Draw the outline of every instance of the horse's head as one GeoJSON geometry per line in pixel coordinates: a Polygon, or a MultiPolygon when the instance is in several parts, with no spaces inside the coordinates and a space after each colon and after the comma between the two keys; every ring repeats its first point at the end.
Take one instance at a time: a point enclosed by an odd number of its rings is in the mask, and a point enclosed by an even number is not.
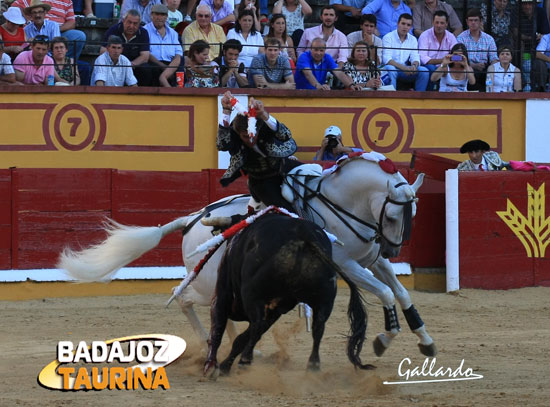
{"type": "Polygon", "coordinates": [[[409,239],[412,225],[412,219],[416,213],[416,193],[422,184],[424,175],[420,173],[413,185],[409,185],[401,174],[397,173],[387,180],[387,195],[376,203],[378,216],[378,236],[377,241],[380,246],[380,253],[382,257],[389,258],[398,256],[403,242],[409,239]]]}

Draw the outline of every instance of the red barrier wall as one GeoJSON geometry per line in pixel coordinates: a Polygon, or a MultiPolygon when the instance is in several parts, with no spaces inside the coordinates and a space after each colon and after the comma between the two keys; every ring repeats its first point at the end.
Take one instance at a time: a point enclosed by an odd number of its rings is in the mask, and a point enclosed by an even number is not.
{"type": "MultiPolygon", "coordinates": [[[[104,217],[109,217],[121,223],[143,226],[162,224],[195,211],[212,201],[230,194],[247,193],[246,178],[239,179],[228,190],[222,190],[218,181],[223,170],[204,170],[200,172],[171,172],[125,171],[101,169],[12,169],[0,171],[0,269],[50,268],[55,266],[60,251],[66,246],[78,249],[100,241],[106,237],[99,227],[104,217]]],[[[173,234],[165,238],[158,247],[134,262],[132,266],[181,265],[181,235],[173,234]]]]}
{"type": "MultiPolygon", "coordinates": [[[[0,269],[54,268],[59,252],[66,246],[77,249],[99,242],[106,237],[100,228],[103,217],[109,217],[121,223],[142,226],[153,226],[165,223],[200,209],[208,203],[232,194],[247,193],[246,178],[242,177],[227,188],[222,188],[218,181],[224,170],[211,169],[198,172],[160,172],[101,169],[13,169],[0,171],[0,269]]],[[[441,211],[432,180],[427,180],[421,190],[419,207],[413,228],[413,240],[405,243],[399,257],[393,262],[406,262],[419,267],[443,267],[442,251],[438,245],[445,241],[434,231],[441,226],[435,214],[441,211]]],[[[176,233],[164,238],[159,246],[134,262],[133,266],[181,265],[181,235],[176,233]]],[[[401,171],[410,182],[414,181],[416,174],[403,166],[401,171]]]]}
{"type": "Polygon", "coordinates": [[[469,288],[504,289],[541,285],[550,285],[550,261],[540,253],[536,254],[533,245],[539,248],[547,244],[546,257],[550,254],[550,220],[545,211],[545,204],[550,196],[550,174],[541,172],[464,172],[459,174],[459,225],[460,287],[469,288]],[[512,213],[514,225],[524,225],[523,232],[514,232],[496,212],[507,212],[508,200],[517,208],[512,213]],[[530,255],[519,238],[521,235],[525,236],[531,249],[530,255]],[[536,191],[542,192],[541,186],[545,189],[545,194],[540,196],[536,191]],[[528,184],[533,187],[535,191],[528,191],[528,184]],[[532,232],[538,228],[540,232],[532,232]]]}

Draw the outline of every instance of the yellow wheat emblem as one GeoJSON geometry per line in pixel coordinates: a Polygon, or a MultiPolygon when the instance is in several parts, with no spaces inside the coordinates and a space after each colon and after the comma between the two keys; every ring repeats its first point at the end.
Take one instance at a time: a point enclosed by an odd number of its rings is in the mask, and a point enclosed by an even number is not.
{"type": "Polygon", "coordinates": [[[544,257],[546,248],[550,243],[550,217],[545,218],[545,184],[543,183],[537,191],[529,184],[527,185],[528,199],[527,217],[526,218],[508,198],[507,201],[507,211],[497,211],[498,216],[502,219],[518,238],[524,246],[528,257],[544,257]]]}

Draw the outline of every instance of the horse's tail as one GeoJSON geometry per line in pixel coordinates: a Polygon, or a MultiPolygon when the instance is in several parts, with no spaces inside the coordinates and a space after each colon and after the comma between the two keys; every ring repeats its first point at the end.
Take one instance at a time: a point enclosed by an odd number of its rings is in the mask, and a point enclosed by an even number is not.
{"type": "Polygon", "coordinates": [[[348,285],[350,289],[350,299],[348,307],[348,317],[350,324],[350,334],[348,340],[347,354],[349,359],[354,366],[361,369],[370,369],[374,367],[369,364],[362,364],[360,355],[366,336],[368,317],[364,304],[364,301],[357,287],[338,267],[337,269],[338,273],[348,285]]]}
{"type": "Polygon", "coordinates": [[[108,234],[107,240],[81,251],[74,251],[68,248],[64,249],[60,256],[57,267],[66,271],[70,277],[84,282],[101,281],[109,281],[118,270],[140,257],[157,246],[165,236],[175,231],[183,229],[187,226],[190,216],[179,218],[160,227],[142,227],[122,225],[108,218],[102,227],[108,234]]]}

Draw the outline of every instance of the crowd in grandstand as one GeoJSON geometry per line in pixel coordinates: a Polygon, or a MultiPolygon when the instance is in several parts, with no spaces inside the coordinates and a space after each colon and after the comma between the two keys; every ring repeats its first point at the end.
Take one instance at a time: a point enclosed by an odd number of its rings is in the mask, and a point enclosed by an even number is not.
{"type": "MultiPolygon", "coordinates": [[[[85,33],[76,29],[73,0],[9,0],[2,3],[3,23],[0,27],[0,84],[124,86],[245,87],[289,89],[416,90],[509,92],[518,91],[549,91],[550,47],[550,0],[539,2],[528,0],[513,4],[508,0],[483,0],[480,8],[465,9],[464,26],[452,6],[440,0],[329,0],[319,13],[320,24],[307,28],[303,20],[314,12],[306,0],[277,0],[270,13],[267,0],[188,0],[183,14],[180,10],[181,0],[122,0],[120,21],[106,31],[99,55],[92,66],[79,59],[87,42],[85,33]]],[[[92,0],[78,0],[79,11],[89,18],[94,18],[92,0]]]]}

